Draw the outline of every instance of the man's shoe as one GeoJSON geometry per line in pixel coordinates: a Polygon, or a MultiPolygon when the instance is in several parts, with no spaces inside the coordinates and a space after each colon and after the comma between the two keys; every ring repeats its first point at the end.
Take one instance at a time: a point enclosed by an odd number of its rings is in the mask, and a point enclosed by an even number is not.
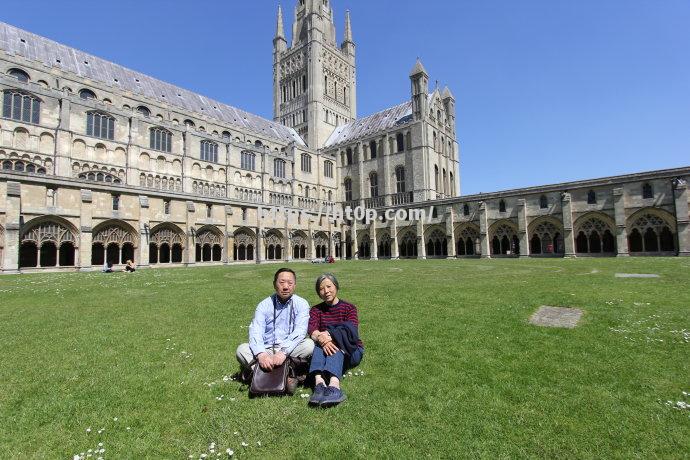
{"type": "Polygon", "coordinates": [[[347,397],[341,389],[330,386],[326,389],[326,391],[321,401],[320,406],[324,408],[331,407],[339,404],[345,401],[347,397]]]}
{"type": "Polygon", "coordinates": [[[323,384],[319,384],[315,386],[313,393],[308,402],[309,406],[317,406],[321,405],[322,400],[328,388],[323,384]]]}

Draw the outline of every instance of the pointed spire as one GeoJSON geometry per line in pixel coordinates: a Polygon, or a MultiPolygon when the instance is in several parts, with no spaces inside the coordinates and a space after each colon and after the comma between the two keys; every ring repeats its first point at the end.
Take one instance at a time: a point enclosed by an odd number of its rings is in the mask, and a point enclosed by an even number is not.
{"type": "Polygon", "coordinates": [[[421,73],[427,75],[428,77],[428,74],[425,69],[419,57],[418,57],[415,65],[410,74],[411,77],[421,73]]]}
{"type": "Polygon", "coordinates": [[[278,7],[277,20],[276,34],[276,38],[285,38],[284,28],[283,21],[283,14],[282,7],[279,3],[278,7]]]}
{"type": "Polygon", "coordinates": [[[345,20],[345,27],[344,38],[344,42],[349,42],[353,43],[352,32],[351,26],[350,11],[346,9],[345,20]]]}
{"type": "Polygon", "coordinates": [[[448,87],[449,86],[445,86],[445,87],[442,94],[442,98],[443,100],[448,99],[455,99],[454,96],[448,87]]]}

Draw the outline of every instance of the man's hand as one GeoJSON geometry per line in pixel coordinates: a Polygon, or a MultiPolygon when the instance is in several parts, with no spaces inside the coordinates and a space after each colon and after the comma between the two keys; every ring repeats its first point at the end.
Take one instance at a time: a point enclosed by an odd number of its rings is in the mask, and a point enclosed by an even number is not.
{"type": "Polygon", "coordinates": [[[273,357],[267,353],[265,352],[261,352],[257,357],[259,365],[263,370],[267,372],[271,372],[274,366],[273,361],[273,357]]]}
{"type": "Polygon", "coordinates": [[[272,357],[272,362],[274,367],[277,367],[282,365],[285,361],[287,357],[287,355],[283,352],[281,351],[276,352],[272,357]]]}
{"type": "Polygon", "coordinates": [[[331,356],[337,352],[339,351],[339,350],[335,343],[332,340],[322,345],[322,347],[326,356],[331,356]]]}
{"type": "Polygon", "coordinates": [[[330,334],[326,331],[319,333],[318,340],[319,344],[323,347],[326,343],[330,342],[333,340],[330,334]]]}

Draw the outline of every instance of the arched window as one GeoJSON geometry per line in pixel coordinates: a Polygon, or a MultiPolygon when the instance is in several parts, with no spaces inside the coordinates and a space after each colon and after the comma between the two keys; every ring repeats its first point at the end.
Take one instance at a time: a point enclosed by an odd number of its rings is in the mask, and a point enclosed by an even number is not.
{"type": "Polygon", "coordinates": [[[87,112],[87,126],[86,133],[87,135],[110,140],[114,140],[114,129],[115,121],[114,117],[104,113],[98,112],[87,112]]]}
{"type": "Polygon", "coordinates": [[[398,133],[396,136],[396,152],[400,152],[404,151],[404,137],[402,133],[398,133]]]}
{"type": "Polygon", "coordinates": [[[369,145],[370,153],[370,158],[372,159],[376,159],[377,157],[377,142],[375,141],[370,141],[369,145]]]}
{"type": "Polygon", "coordinates": [[[195,128],[195,124],[192,120],[188,119],[185,119],[184,122],[185,126],[189,128],[195,128]]]}
{"type": "Polygon", "coordinates": [[[350,178],[346,178],[344,181],[345,197],[345,201],[352,201],[353,197],[352,190],[352,181],[350,178]]]}
{"type": "Polygon", "coordinates": [[[150,117],[151,113],[151,112],[147,107],[142,105],[143,106],[138,106],[136,110],[138,113],[146,117],[150,117]]]}
{"type": "Polygon", "coordinates": [[[468,204],[464,204],[463,207],[463,215],[465,216],[469,216],[470,212],[470,209],[468,204]]]}
{"type": "Polygon", "coordinates": [[[3,117],[28,123],[39,124],[41,107],[41,100],[30,94],[14,90],[5,90],[3,96],[3,117]]]}
{"type": "Polygon", "coordinates": [[[369,176],[370,184],[370,193],[372,198],[378,197],[379,196],[378,187],[378,177],[376,172],[371,172],[369,176]]]}
{"type": "Polygon", "coordinates": [[[30,79],[29,75],[24,71],[20,69],[15,68],[8,70],[8,75],[9,75],[24,83],[28,83],[30,79]]]}
{"type": "Polygon", "coordinates": [[[406,191],[405,170],[404,166],[397,166],[395,170],[396,180],[396,193],[403,193],[406,191]]]}
{"type": "Polygon", "coordinates": [[[255,154],[251,152],[247,151],[243,151],[241,154],[241,167],[242,169],[254,171],[255,169],[255,154]]]}
{"type": "Polygon", "coordinates": [[[228,141],[231,139],[231,133],[228,131],[223,131],[221,134],[222,139],[228,141]]]}
{"type": "Polygon", "coordinates": [[[541,209],[545,209],[548,208],[548,200],[546,196],[547,195],[541,195],[540,200],[540,207],[541,209]]]}
{"type": "Polygon", "coordinates": [[[351,148],[347,148],[346,151],[346,160],[347,160],[346,164],[348,165],[352,165],[353,163],[353,153],[351,148]]]}
{"type": "Polygon", "coordinates": [[[311,173],[312,169],[311,162],[311,157],[309,154],[303,153],[301,155],[301,171],[307,173],[311,173]]]}
{"type": "Polygon", "coordinates": [[[274,162],[274,176],[281,178],[285,178],[285,167],[286,163],[284,160],[280,159],[275,159],[274,162]]]}
{"type": "Polygon", "coordinates": [[[436,193],[439,193],[439,169],[437,165],[434,165],[434,171],[435,189],[436,193]]]}
{"type": "Polygon", "coordinates": [[[504,213],[506,212],[506,204],[504,200],[500,200],[499,203],[499,212],[504,213]]]}
{"type": "Polygon", "coordinates": [[[654,196],[653,189],[650,183],[645,183],[642,188],[642,191],[643,199],[652,199],[654,196]]]}
{"type": "Polygon", "coordinates": [[[172,133],[162,128],[155,127],[150,129],[150,148],[156,150],[164,152],[171,152],[172,148],[172,133]]]}
{"type": "Polygon", "coordinates": [[[202,140],[200,143],[200,159],[203,161],[218,163],[218,144],[207,140],[202,140]]]}
{"type": "Polygon", "coordinates": [[[333,178],[333,162],[326,160],[324,163],[324,176],[328,178],[333,178]]]}
{"type": "Polygon", "coordinates": [[[597,203],[596,192],[593,190],[589,190],[587,196],[587,203],[590,204],[595,204],[597,203]]]}
{"type": "Polygon", "coordinates": [[[86,100],[93,99],[97,99],[96,94],[92,91],[88,89],[81,89],[79,92],[79,97],[82,99],[86,100]]]}

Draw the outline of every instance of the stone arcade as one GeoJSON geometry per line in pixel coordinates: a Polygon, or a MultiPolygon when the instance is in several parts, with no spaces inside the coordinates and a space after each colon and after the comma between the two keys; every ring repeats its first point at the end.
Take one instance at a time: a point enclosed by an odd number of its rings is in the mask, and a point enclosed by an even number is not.
{"type": "Polygon", "coordinates": [[[449,88],[429,89],[429,74],[418,60],[409,76],[411,90],[406,102],[364,118],[356,118],[356,51],[349,11],[339,45],[329,0],[298,0],[290,47],[285,37],[283,13],[279,8],[274,45],[274,118],[273,122],[0,22],[0,90],[3,96],[0,123],[0,272],[98,269],[107,261],[119,266],[130,258],[142,267],[180,266],[311,259],[328,256],[359,259],[408,258],[690,255],[687,182],[690,167],[469,196],[460,196],[459,151],[455,128],[455,100],[449,88]],[[423,221],[381,220],[370,224],[323,217],[317,210],[342,205],[383,209],[434,207],[433,218],[423,221]],[[271,206],[307,211],[290,218],[280,214],[261,219],[261,209],[271,206]]]}

